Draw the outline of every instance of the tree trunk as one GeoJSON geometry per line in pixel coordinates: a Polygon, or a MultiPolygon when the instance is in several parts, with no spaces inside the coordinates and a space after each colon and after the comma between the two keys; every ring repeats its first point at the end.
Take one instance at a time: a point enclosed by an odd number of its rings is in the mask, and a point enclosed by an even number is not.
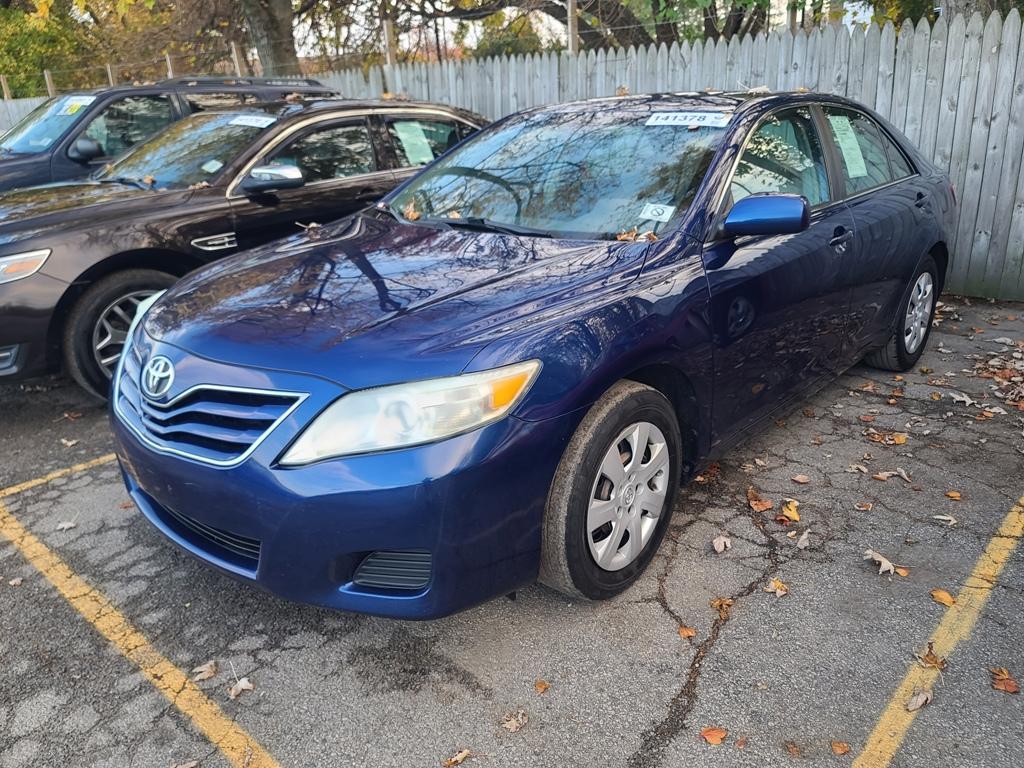
{"type": "Polygon", "coordinates": [[[242,7],[253,43],[257,51],[261,63],[264,76],[301,75],[295,48],[293,29],[293,13],[291,0],[242,0],[242,7]]]}

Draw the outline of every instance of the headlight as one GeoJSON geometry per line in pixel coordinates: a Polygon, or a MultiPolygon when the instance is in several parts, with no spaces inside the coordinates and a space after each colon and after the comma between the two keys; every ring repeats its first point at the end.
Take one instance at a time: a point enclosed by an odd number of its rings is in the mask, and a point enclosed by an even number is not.
{"type": "Polygon", "coordinates": [[[300,465],[326,458],[406,447],[433,442],[477,428],[501,418],[517,404],[528,390],[540,369],[540,361],[533,360],[482,372],[357,391],[342,396],[318,416],[305,430],[280,461],[285,465],[300,465]]]}
{"type": "Polygon", "coordinates": [[[43,249],[18,254],[10,256],[0,257],[0,284],[10,282],[30,276],[39,270],[51,253],[51,249],[43,249]]]}

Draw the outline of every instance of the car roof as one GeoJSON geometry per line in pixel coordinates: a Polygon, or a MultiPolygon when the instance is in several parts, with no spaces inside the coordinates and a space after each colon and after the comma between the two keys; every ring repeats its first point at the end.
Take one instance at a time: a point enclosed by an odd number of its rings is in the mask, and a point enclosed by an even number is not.
{"type": "Polygon", "coordinates": [[[205,110],[196,114],[261,112],[274,114],[283,119],[296,120],[312,115],[331,112],[370,111],[386,111],[397,112],[405,109],[420,110],[442,110],[462,117],[480,125],[492,122],[486,118],[463,109],[438,103],[391,99],[349,99],[341,97],[306,99],[293,102],[277,100],[205,110]]]}
{"type": "Polygon", "coordinates": [[[806,90],[784,91],[771,91],[766,88],[759,87],[744,91],[721,91],[710,89],[702,91],[645,94],[595,98],[536,108],[538,112],[551,110],[586,111],[604,106],[626,108],[659,106],[737,112],[757,105],[761,106],[811,101],[844,104],[856,104],[850,100],[833,94],[811,92],[806,90]]]}
{"type": "Polygon", "coordinates": [[[125,92],[129,93],[137,90],[169,87],[184,91],[195,90],[222,89],[247,91],[269,89],[302,93],[307,92],[323,93],[333,92],[333,88],[313,79],[293,79],[255,78],[221,77],[200,76],[202,77],[179,77],[150,82],[101,87],[71,91],[60,95],[96,95],[125,92]]]}

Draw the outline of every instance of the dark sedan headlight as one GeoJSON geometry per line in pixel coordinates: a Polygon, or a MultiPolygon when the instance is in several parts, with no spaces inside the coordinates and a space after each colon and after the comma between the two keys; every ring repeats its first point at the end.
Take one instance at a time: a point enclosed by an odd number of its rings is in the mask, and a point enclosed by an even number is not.
{"type": "Polygon", "coordinates": [[[51,253],[51,249],[40,249],[12,255],[0,257],[0,284],[12,282],[29,276],[36,273],[43,265],[51,253]]]}

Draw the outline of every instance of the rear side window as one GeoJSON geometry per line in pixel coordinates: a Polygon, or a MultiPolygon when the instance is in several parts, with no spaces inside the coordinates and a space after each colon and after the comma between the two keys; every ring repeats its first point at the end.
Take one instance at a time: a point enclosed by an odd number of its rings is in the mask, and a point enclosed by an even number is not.
{"type": "Polygon", "coordinates": [[[192,113],[218,109],[229,109],[240,105],[254,103],[256,99],[255,95],[250,93],[212,92],[188,92],[184,94],[192,113]]]}
{"type": "Polygon", "coordinates": [[[870,118],[860,113],[827,105],[823,107],[831,133],[842,161],[842,169],[845,180],[847,195],[855,195],[889,183],[912,173],[909,165],[901,153],[870,118]],[[890,167],[890,157],[899,164],[894,169],[890,167]]]}
{"type": "Polygon", "coordinates": [[[398,158],[399,167],[412,167],[426,165],[459,142],[462,136],[455,121],[418,119],[414,118],[392,118],[387,120],[387,127],[398,158]]]}
{"type": "Polygon", "coordinates": [[[104,157],[115,157],[151,137],[174,121],[175,118],[169,97],[162,95],[130,96],[116,100],[102,110],[88,125],[82,135],[98,142],[102,149],[104,157]]]}

